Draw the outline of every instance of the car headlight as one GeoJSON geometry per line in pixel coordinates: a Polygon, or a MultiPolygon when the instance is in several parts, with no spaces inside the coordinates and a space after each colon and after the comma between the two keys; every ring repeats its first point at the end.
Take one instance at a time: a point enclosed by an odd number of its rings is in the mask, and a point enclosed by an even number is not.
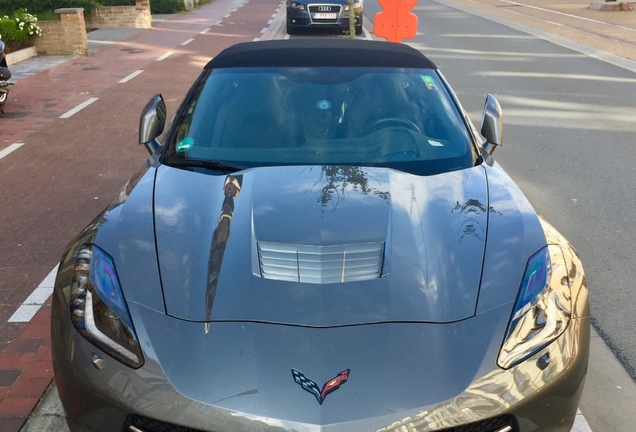
{"type": "Polygon", "coordinates": [[[523,279],[498,359],[498,365],[505,369],[509,368],[525,360],[547,346],[561,335],[567,327],[571,316],[571,302],[570,283],[563,254],[559,246],[551,245],[545,247],[528,259],[523,279]]]}
{"type": "Polygon", "coordinates": [[[304,10],[305,10],[305,8],[304,4],[292,1],[293,2],[288,2],[288,7],[295,9],[304,10]]]}
{"type": "Polygon", "coordinates": [[[112,258],[97,246],[89,244],[84,244],[79,248],[75,266],[70,298],[70,315],[73,324],[82,336],[106,353],[123,363],[133,368],[139,368],[143,363],[143,356],[123,294],[112,258]]]}

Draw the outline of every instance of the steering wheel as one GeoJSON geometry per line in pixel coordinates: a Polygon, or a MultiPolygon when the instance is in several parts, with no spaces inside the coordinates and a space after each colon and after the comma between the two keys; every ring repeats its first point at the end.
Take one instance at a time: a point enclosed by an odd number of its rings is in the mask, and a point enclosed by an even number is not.
{"type": "Polygon", "coordinates": [[[367,133],[371,133],[384,128],[393,126],[404,127],[408,129],[412,130],[420,134],[422,133],[419,127],[413,122],[405,118],[395,117],[388,117],[377,120],[370,125],[367,130],[367,133]]]}

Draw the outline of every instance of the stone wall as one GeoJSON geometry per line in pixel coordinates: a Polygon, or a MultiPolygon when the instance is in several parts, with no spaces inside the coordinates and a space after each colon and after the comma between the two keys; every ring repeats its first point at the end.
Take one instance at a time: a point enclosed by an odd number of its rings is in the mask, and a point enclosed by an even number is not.
{"type": "Polygon", "coordinates": [[[38,21],[38,25],[42,30],[42,35],[36,38],[35,46],[39,54],[46,55],[88,55],[88,44],[84,19],[83,8],[67,8],[65,9],[58,9],[54,12],[60,14],[60,21],[38,21]]]}
{"type": "Polygon", "coordinates": [[[136,6],[113,6],[96,8],[90,15],[86,17],[86,27],[91,28],[150,28],[152,24],[152,18],[150,10],[150,0],[136,0],[136,6]]]}

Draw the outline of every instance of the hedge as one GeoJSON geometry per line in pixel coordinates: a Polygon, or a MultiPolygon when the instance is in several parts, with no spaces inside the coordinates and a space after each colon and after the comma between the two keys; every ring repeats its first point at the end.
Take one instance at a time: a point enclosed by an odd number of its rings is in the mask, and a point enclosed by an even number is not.
{"type": "MultiPolygon", "coordinates": [[[[29,12],[36,13],[51,11],[60,8],[75,8],[80,7],[84,8],[85,15],[91,12],[95,7],[104,6],[135,5],[135,0],[0,0],[0,11],[7,14],[12,12],[21,8],[27,8],[29,12]]],[[[152,14],[172,14],[187,10],[182,0],[150,0],[152,14]]]]}
{"type": "MultiPolygon", "coordinates": [[[[183,0],[150,0],[151,12],[153,14],[171,14],[180,12],[186,10],[183,0]]],[[[135,0],[97,0],[104,6],[112,6],[135,5],[135,0]]]]}
{"type": "Polygon", "coordinates": [[[10,13],[24,7],[31,13],[37,13],[49,11],[53,11],[60,8],[84,8],[86,14],[96,7],[102,6],[100,0],[0,0],[0,11],[6,13],[10,13]]]}

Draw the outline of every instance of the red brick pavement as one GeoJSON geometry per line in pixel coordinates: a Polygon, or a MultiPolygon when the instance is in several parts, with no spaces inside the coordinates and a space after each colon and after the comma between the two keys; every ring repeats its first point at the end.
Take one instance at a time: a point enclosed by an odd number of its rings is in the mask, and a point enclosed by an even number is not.
{"type": "Polygon", "coordinates": [[[49,339],[50,317],[50,305],[45,305],[28,324],[24,325],[18,337],[9,344],[0,357],[0,430],[4,432],[19,431],[28,416],[53,378],[53,370],[51,360],[51,351],[49,339]]]}
{"type": "Polygon", "coordinates": [[[105,206],[147,157],[145,150],[135,145],[139,111],[154,93],[163,91],[170,113],[174,110],[203,65],[220,50],[235,43],[273,37],[281,22],[274,22],[267,31],[261,33],[280,5],[277,0],[251,0],[217,25],[213,25],[241,3],[236,0],[219,0],[188,15],[178,15],[155,28],[143,31],[126,40],[103,49],[88,57],[78,58],[21,81],[15,87],[1,123],[0,150],[13,142],[24,141],[25,145],[0,161],[0,202],[4,203],[0,217],[0,370],[0,432],[18,432],[53,378],[49,337],[50,325],[50,299],[29,323],[8,323],[7,320],[56,263],[69,240],[105,206]],[[60,115],[91,97],[99,97],[97,101],[69,119],[59,119],[60,115]],[[144,73],[123,85],[117,82],[138,69],[144,73]],[[154,60],[169,50],[175,53],[159,63],[154,60]],[[195,40],[184,46],[180,44],[191,38],[195,40]],[[206,34],[200,32],[212,26],[206,34]]]}

